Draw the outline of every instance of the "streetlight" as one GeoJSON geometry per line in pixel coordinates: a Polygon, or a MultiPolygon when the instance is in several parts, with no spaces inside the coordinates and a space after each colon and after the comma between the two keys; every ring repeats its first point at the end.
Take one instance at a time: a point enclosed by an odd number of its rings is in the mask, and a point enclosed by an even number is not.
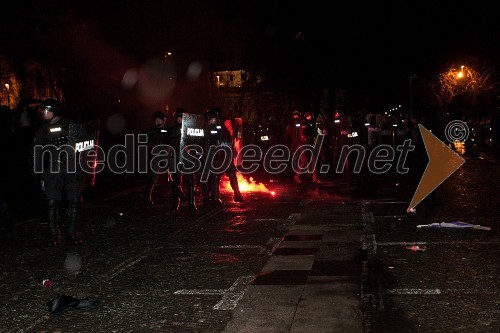
{"type": "Polygon", "coordinates": [[[414,74],[413,73],[409,76],[409,80],[410,96],[410,120],[413,119],[413,104],[412,87],[412,80],[418,77],[414,74]]]}
{"type": "Polygon", "coordinates": [[[464,68],[463,64],[461,67],[461,71],[457,73],[457,78],[459,79],[463,78],[464,74],[463,70],[464,68]]]}
{"type": "Polygon", "coordinates": [[[6,84],[4,85],[6,90],[7,90],[7,100],[9,109],[10,111],[10,85],[8,83],[4,83],[6,84]]]}

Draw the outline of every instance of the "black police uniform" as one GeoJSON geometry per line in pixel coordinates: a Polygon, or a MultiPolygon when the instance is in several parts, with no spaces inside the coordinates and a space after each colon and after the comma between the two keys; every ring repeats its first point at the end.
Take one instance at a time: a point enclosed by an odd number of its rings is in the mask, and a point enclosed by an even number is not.
{"type": "MultiPolygon", "coordinates": [[[[150,148],[160,145],[168,145],[170,141],[168,130],[166,126],[159,128],[156,126],[151,126],[147,132],[148,140],[148,144],[150,148]]],[[[153,194],[154,188],[158,180],[160,174],[160,170],[156,170],[152,169],[154,166],[149,165],[148,170],[148,184],[146,188],[145,201],[146,205],[153,205],[153,194]]],[[[153,114],[153,119],[157,118],[164,119],[163,113],[157,112],[153,114]]]]}
{"type": "MultiPolygon", "coordinates": [[[[174,115],[174,124],[168,128],[168,137],[169,145],[172,146],[175,152],[175,159],[173,160],[175,164],[177,166],[179,162],[180,154],[180,147],[182,131],[182,124],[176,120],[183,115],[184,109],[178,109],[174,115]]],[[[182,190],[182,176],[180,172],[177,168],[171,173],[172,179],[172,210],[178,210],[180,205],[180,201],[185,201],[186,198],[182,190]]],[[[188,197],[188,207],[191,209],[196,209],[194,201],[194,178],[190,177],[187,177],[188,184],[189,188],[188,197]]]]}
{"type": "Polygon", "coordinates": [[[54,110],[55,115],[60,118],[54,123],[43,123],[35,134],[33,158],[34,166],[43,166],[43,170],[34,170],[34,172],[41,175],[48,207],[48,212],[50,239],[49,246],[57,246],[60,242],[60,232],[59,205],[61,201],[61,191],[65,188],[68,204],[68,221],[66,233],[67,241],[74,244],[81,243],[77,223],[77,216],[81,200],[81,193],[83,186],[83,173],[78,159],[79,155],[75,150],[76,143],[89,139],[87,134],[79,123],[69,119],[57,116],[57,110],[54,110]],[[43,151],[50,151],[48,155],[43,151]]]}
{"type": "MultiPolygon", "coordinates": [[[[207,161],[206,158],[209,150],[211,146],[219,147],[224,146],[231,147],[231,135],[227,128],[222,124],[221,117],[221,112],[219,108],[213,107],[205,113],[205,142],[204,153],[205,163],[212,163],[212,161],[207,161]],[[218,119],[217,124],[210,124],[210,119],[214,118],[218,119]]],[[[210,172],[208,180],[203,189],[203,200],[205,204],[213,203],[217,205],[222,205],[222,201],[220,199],[220,186],[221,174],[215,174],[210,172]]],[[[214,165],[221,165],[225,154],[222,152],[218,152],[214,157],[214,165]]]]}

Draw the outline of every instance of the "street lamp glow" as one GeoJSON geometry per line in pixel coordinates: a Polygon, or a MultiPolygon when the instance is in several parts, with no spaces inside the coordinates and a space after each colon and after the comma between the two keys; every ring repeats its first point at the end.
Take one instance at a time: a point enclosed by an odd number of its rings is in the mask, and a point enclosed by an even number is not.
{"type": "Polygon", "coordinates": [[[464,73],[463,71],[465,66],[463,65],[461,66],[461,70],[458,74],[457,72],[457,78],[459,79],[463,78],[464,74],[464,73]]]}
{"type": "Polygon", "coordinates": [[[7,90],[11,89],[10,88],[10,85],[8,83],[4,83],[6,84],[4,85],[7,90]]]}

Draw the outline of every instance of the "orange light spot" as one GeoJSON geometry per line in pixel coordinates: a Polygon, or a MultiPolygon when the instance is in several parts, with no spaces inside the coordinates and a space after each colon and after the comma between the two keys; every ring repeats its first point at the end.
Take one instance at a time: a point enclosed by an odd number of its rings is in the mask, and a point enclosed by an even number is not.
{"type": "MultiPolygon", "coordinates": [[[[272,194],[270,195],[275,196],[276,194],[275,192],[270,190],[262,183],[257,183],[251,176],[247,179],[237,172],[237,179],[240,191],[241,192],[262,192],[272,194]]],[[[222,179],[221,178],[222,187],[221,187],[223,191],[232,191],[232,189],[228,177],[224,175],[222,179]]]]}

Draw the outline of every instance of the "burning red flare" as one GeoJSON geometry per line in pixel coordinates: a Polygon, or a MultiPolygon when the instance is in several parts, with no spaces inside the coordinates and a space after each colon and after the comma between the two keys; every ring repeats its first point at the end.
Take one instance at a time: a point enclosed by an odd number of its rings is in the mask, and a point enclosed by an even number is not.
{"type": "MultiPolygon", "coordinates": [[[[239,173],[237,173],[237,178],[240,192],[263,192],[268,193],[275,197],[276,193],[277,192],[269,190],[263,183],[258,183],[250,176],[248,180],[239,173]]],[[[223,176],[221,180],[222,191],[232,191],[231,185],[227,176],[223,176]]]]}

